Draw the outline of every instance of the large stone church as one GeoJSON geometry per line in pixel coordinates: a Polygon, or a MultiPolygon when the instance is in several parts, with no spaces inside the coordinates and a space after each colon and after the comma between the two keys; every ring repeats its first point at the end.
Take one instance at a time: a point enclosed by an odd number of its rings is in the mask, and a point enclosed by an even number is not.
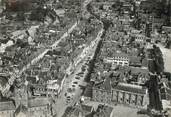
{"type": "Polygon", "coordinates": [[[46,97],[42,98],[38,97],[34,98],[29,96],[29,93],[27,89],[27,86],[24,86],[20,88],[16,88],[14,91],[14,96],[10,99],[6,99],[1,97],[0,102],[0,117],[51,117],[51,107],[49,101],[46,97]]]}

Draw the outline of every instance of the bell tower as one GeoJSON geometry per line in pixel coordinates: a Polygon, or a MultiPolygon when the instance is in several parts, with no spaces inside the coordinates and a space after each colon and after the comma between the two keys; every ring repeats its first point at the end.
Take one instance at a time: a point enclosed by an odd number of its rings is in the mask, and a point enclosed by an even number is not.
{"type": "Polygon", "coordinates": [[[24,85],[19,88],[15,87],[15,97],[14,97],[16,108],[20,105],[22,105],[26,107],[28,107],[28,95],[27,86],[24,85]]]}

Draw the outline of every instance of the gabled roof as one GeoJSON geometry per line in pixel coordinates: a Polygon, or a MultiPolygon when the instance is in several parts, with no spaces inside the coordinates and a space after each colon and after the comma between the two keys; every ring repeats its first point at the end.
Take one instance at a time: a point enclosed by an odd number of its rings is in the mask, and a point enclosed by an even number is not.
{"type": "Polygon", "coordinates": [[[95,88],[102,89],[107,91],[116,90],[128,92],[132,93],[141,94],[146,94],[146,89],[138,85],[134,85],[125,83],[122,83],[112,82],[112,79],[110,78],[106,78],[106,80],[102,83],[97,86],[95,86],[95,88]]]}
{"type": "Polygon", "coordinates": [[[111,87],[115,90],[120,90],[132,93],[141,94],[146,94],[146,89],[143,88],[143,87],[135,85],[123,83],[119,83],[118,85],[114,86],[111,87]]]}
{"type": "Polygon", "coordinates": [[[88,113],[92,112],[93,108],[92,106],[86,105],[81,104],[81,107],[83,111],[88,113]]]}
{"type": "Polygon", "coordinates": [[[7,77],[3,76],[0,76],[0,86],[2,86],[2,87],[6,85],[8,82],[8,81],[7,77]]]}
{"type": "Polygon", "coordinates": [[[92,97],[92,85],[87,85],[85,90],[84,91],[84,96],[87,97],[92,97]]]}
{"type": "Polygon", "coordinates": [[[94,117],[110,117],[113,110],[113,108],[108,106],[106,106],[99,104],[101,105],[99,105],[97,110],[93,116],[94,117]]]}

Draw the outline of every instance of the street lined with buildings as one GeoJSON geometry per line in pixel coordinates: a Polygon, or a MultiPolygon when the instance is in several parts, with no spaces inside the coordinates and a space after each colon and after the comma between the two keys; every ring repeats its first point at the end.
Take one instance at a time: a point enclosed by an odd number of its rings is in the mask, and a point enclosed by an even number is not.
{"type": "Polygon", "coordinates": [[[167,0],[119,0],[115,1],[107,0],[31,0],[27,1],[23,0],[0,0],[0,94],[0,117],[38,117],[36,116],[46,117],[124,117],[128,116],[135,117],[170,117],[171,105],[171,66],[170,62],[171,58],[171,53],[170,49],[171,45],[171,1],[167,0]]]}

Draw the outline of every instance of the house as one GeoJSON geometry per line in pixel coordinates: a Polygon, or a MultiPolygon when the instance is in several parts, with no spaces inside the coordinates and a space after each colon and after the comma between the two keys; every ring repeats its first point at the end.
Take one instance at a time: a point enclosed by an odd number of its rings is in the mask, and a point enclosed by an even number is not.
{"type": "Polygon", "coordinates": [[[66,108],[65,112],[62,117],[92,117],[92,114],[94,110],[95,109],[91,106],[78,103],[79,104],[75,104],[77,105],[71,107],[67,107],[67,110],[66,108]]]}
{"type": "Polygon", "coordinates": [[[47,90],[45,85],[38,84],[34,84],[33,87],[33,95],[36,96],[46,96],[47,94],[47,90]]]}
{"type": "Polygon", "coordinates": [[[59,80],[50,80],[48,81],[47,82],[47,95],[51,95],[58,96],[61,90],[60,89],[60,85],[59,80]]]}
{"type": "Polygon", "coordinates": [[[104,61],[106,63],[112,63],[112,66],[118,65],[123,66],[129,66],[129,56],[127,54],[121,53],[117,53],[115,54],[111,57],[104,58],[103,62],[104,61]]]}
{"type": "Polygon", "coordinates": [[[63,9],[56,9],[55,11],[58,16],[60,17],[64,17],[66,11],[63,9]]]}
{"type": "Polygon", "coordinates": [[[8,77],[4,76],[5,75],[0,74],[0,90],[2,90],[6,85],[7,83],[8,85],[8,77]]]}
{"type": "Polygon", "coordinates": [[[36,83],[36,78],[33,77],[35,82],[33,83],[32,84],[33,90],[33,94],[36,96],[58,96],[60,93],[62,89],[62,86],[61,86],[64,79],[62,79],[62,82],[60,79],[56,80],[49,80],[45,83],[44,84],[36,83]]]}
{"type": "Polygon", "coordinates": [[[145,35],[141,34],[136,34],[135,36],[134,34],[136,44],[137,43],[141,43],[142,44],[146,42],[146,38],[147,38],[145,35]]]}

